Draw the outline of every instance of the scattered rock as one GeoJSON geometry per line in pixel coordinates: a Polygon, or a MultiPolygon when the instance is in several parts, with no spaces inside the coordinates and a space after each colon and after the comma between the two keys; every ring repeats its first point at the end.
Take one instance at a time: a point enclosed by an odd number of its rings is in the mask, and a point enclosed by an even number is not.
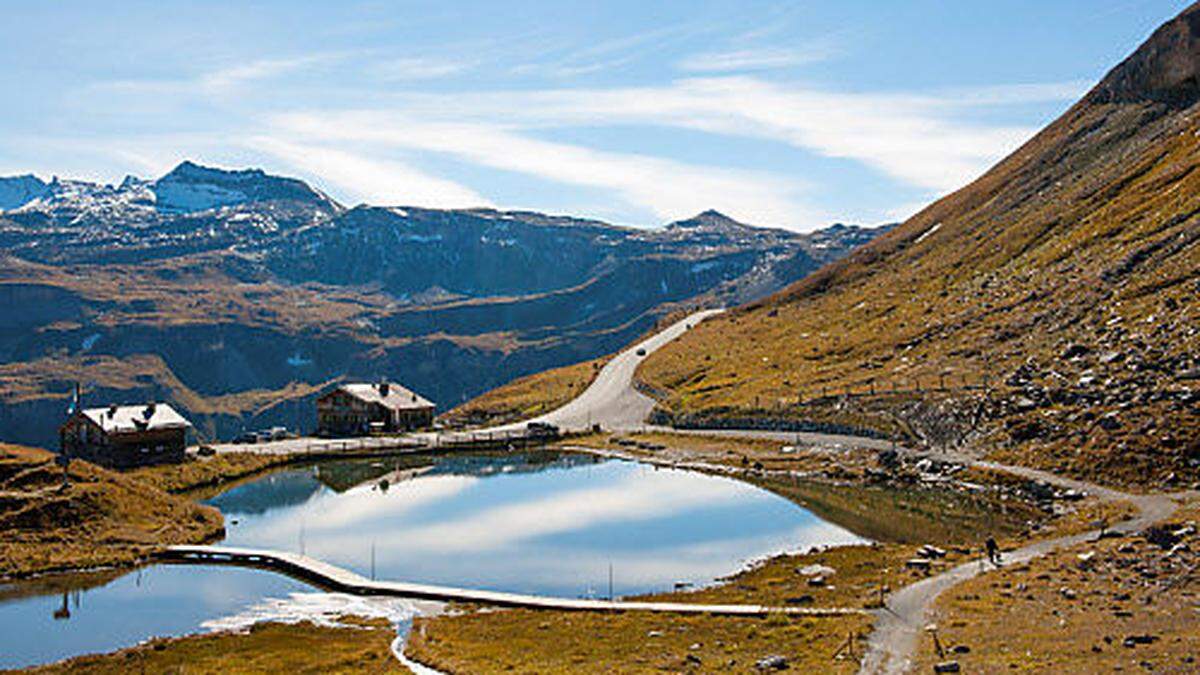
{"type": "Polygon", "coordinates": [[[1090,348],[1085,345],[1075,343],[1067,346],[1061,354],[1061,359],[1066,360],[1077,359],[1090,353],[1090,348]]]}
{"type": "Polygon", "coordinates": [[[755,665],[756,669],[761,670],[786,670],[789,666],[789,662],[787,658],[781,655],[771,655],[758,660],[755,665]]]}
{"type": "Polygon", "coordinates": [[[946,552],[945,550],[929,544],[925,544],[918,552],[919,557],[927,559],[940,559],[946,557],[946,552]]]}
{"type": "Polygon", "coordinates": [[[1140,635],[1131,635],[1124,638],[1122,645],[1128,648],[1133,648],[1139,645],[1148,645],[1154,643],[1159,639],[1158,636],[1147,634],[1140,635]]]}
{"type": "Polygon", "coordinates": [[[946,661],[934,665],[934,673],[959,673],[961,669],[957,661],[946,661]]]}
{"type": "Polygon", "coordinates": [[[830,576],[836,573],[835,568],[820,564],[812,564],[800,567],[795,570],[798,574],[809,577],[819,577],[830,576]]]}

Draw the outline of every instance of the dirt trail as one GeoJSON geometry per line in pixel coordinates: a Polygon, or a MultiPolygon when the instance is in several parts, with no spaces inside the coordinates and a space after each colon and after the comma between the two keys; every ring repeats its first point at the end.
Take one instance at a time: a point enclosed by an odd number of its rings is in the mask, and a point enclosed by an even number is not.
{"type": "MultiPolygon", "coordinates": [[[[859,671],[861,675],[894,674],[910,672],[918,641],[934,603],[941,593],[958,584],[993,569],[980,558],[963,564],[903,588],[890,596],[868,641],[868,649],[859,671]]],[[[1170,518],[1178,507],[1176,499],[1197,497],[1197,492],[1167,494],[1134,495],[1083,481],[1061,477],[1044,471],[984,461],[967,460],[971,466],[1001,471],[1033,480],[1039,480],[1060,487],[1083,491],[1106,502],[1131,502],[1137,509],[1139,514],[1107,529],[1127,534],[1141,530],[1170,518]]],[[[1022,563],[1063,548],[1094,540],[1099,536],[1099,529],[1088,532],[1041,541],[1004,554],[1003,561],[1005,565],[1022,563]]]]}

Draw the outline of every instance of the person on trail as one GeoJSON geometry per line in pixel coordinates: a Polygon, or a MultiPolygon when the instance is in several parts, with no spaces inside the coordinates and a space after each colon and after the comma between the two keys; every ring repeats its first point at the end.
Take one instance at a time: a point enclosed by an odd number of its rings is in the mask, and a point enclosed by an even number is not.
{"type": "Polygon", "coordinates": [[[1000,553],[999,548],[994,538],[989,536],[986,541],[985,545],[988,559],[993,565],[1000,566],[1000,553]]]}

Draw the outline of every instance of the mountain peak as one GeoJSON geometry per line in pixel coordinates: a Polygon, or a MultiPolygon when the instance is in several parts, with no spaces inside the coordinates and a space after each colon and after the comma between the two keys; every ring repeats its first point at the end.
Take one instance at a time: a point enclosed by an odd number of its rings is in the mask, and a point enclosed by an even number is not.
{"type": "Polygon", "coordinates": [[[18,208],[31,201],[46,196],[49,192],[49,185],[32,174],[19,175],[21,176],[0,177],[0,211],[4,211],[18,208]]]}
{"type": "Polygon", "coordinates": [[[198,211],[251,202],[283,200],[318,203],[333,211],[339,208],[333,201],[301,180],[270,175],[258,168],[231,170],[204,166],[189,160],[184,160],[168,173],[151,184],[159,208],[181,212],[198,211]]]}
{"type": "Polygon", "coordinates": [[[1111,71],[1089,94],[1086,100],[1092,103],[1122,103],[1155,102],[1186,108],[1200,99],[1200,1],[1161,27],[1129,57],[1111,71]]]}
{"type": "Polygon", "coordinates": [[[708,209],[691,218],[674,222],[668,225],[668,229],[699,229],[724,231],[729,230],[741,230],[750,228],[750,226],[739,222],[714,209],[708,209]]]}

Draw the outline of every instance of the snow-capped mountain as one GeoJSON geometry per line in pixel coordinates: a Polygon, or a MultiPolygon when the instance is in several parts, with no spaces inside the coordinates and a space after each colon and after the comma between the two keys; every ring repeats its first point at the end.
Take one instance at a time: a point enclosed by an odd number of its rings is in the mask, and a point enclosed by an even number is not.
{"type": "Polygon", "coordinates": [[[136,262],[246,245],[277,233],[323,221],[344,210],[338,203],[299,180],[269,175],[258,169],[231,171],[205,167],[186,161],[156,181],[127,176],[118,186],[57,178],[45,184],[34,177],[2,179],[14,196],[0,212],[0,245],[13,255],[41,262],[136,262]]]}

